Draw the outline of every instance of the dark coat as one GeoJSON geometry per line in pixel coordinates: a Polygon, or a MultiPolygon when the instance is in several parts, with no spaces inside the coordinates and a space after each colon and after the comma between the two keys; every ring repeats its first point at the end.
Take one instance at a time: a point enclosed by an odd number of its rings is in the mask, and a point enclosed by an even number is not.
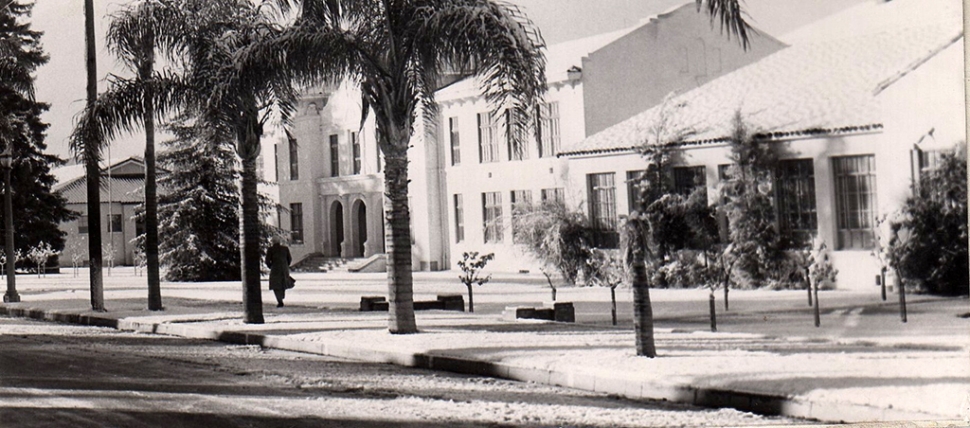
{"type": "Polygon", "coordinates": [[[269,284],[269,288],[273,290],[285,290],[288,284],[290,274],[289,269],[291,261],[291,256],[287,247],[279,244],[275,244],[268,249],[266,256],[266,264],[270,269],[269,284]]]}

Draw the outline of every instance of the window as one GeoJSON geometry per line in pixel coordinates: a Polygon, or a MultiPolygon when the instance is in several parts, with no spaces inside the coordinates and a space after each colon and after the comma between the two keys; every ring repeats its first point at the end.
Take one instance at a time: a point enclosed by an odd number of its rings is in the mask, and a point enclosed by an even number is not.
{"type": "Polygon", "coordinates": [[[449,127],[449,140],[451,151],[451,165],[455,166],[459,165],[461,161],[460,150],[459,126],[457,117],[452,117],[448,119],[449,127]]]}
{"type": "Polygon", "coordinates": [[[353,174],[360,174],[362,166],[361,151],[361,145],[359,139],[358,133],[354,132],[350,132],[350,136],[352,144],[353,162],[353,174]]]}
{"type": "Polygon", "coordinates": [[[488,192],[482,194],[484,226],[484,243],[499,243],[503,241],[502,208],[501,192],[488,192]]]}
{"type": "Polygon", "coordinates": [[[723,182],[732,180],[734,172],[732,170],[734,164],[722,164],[718,166],[718,176],[719,180],[723,182]]]}
{"type": "Polygon", "coordinates": [[[273,147],[274,151],[274,178],[275,182],[279,183],[279,154],[278,156],[279,149],[278,145],[274,145],[273,147]]]}
{"type": "Polygon", "coordinates": [[[82,215],[77,219],[78,233],[81,234],[85,234],[89,233],[88,216],[82,215]]]}
{"type": "Polygon", "coordinates": [[[696,189],[702,189],[705,200],[707,195],[706,188],[706,170],[704,166],[694,166],[690,167],[673,167],[674,183],[674,188],[676,193],[686,196],[688,196],[696,189]]]}
{"type": "Polygon", "coordinates": [[[290,176],[290,180],[299,180],[299,166],[298,145],[297,140],[293,138],[288,139],[289,149],[289,158],[290,176]]]}
{"type": "Polygon", "coordinates": [[[634,171],[627,171],[626,178],[629,207],[630,214],[634,211],[642,212],[645,209],[644,204],[644,197],[643,192],[644,186],[642,176],[647,172],[644,170],[638,170],[634,171]]]}
{"type": "Polygon", "coordinates": [[[835,177],[838,233],[838,249],[865,249],[872,248],[874,244],[874,235],[876,208],[875,160],[873,155],[839,157],[833,158],[833,168],[835,177]]]}
{"type": "Polygon", "coordinates": [[[793,246],[805,247],[811,245],[813,236],[817,233],[817,216],[815,190],[814,167],[812,159],[780,160],[776,168],[775,181],[776,202],[778,209],[779,228],[783,237],[790,239],[793,246]]]}
{"type": "Polygon", "coordinates": [[[302,203],[291,203],[290,206],[291,239],[293,243],[300,244],[304,243],[304,233],[303,220],[302,203]]]}
{"type": "Polygon", "coordinates": [[[456,238],[456,242],[460,242],[464,241],[464,226],[463,203],[463,198],[461,194],[454,194],[454,205],[455,225],[456,229],[455,232],[456,238]]]}
{"type": "Polygon", "coordinates": [[[594,246],[601,248],[618,248],[618,234],[616,228],[616,211],[615,196],[614,173],[588,174],[590,217],[594,229],[593,234],[594,246]]]}
{"type": "Polygon", "coordinates": [[[560,141],[559,106],[557,101],[550,103],[545,103],[539,106],[539,133],[540,140],[539,153],[539,157],[555,157],[559,151],[560,141]]]}
{"type": "Polygon", "coordinates": [[[137,237],[145,234],[146,232],[145,223],[142,215],[138,217],[136,217],[135,224],[135,236],[137,237]]]}
{"type": "Polygon", "coordinates": [[[478,135],[480,163],[498,162],[499,158],[499,146],[498,139],[499,133],[498,124],[491,115],[490,113],[480,113],[477,115],[478,121],[478,135]]]}
{"type": "MultiPolygon", "coordinates": [[[[529,190],[512,190],[511,195],[512,213],[513,217],[518,215],[523,212],[528,210],[532,203],[532,192],[529,190]]],[[[516,228],[516,223],[513,221],[512,225],[513,229],[513,242],[517,242],[516,237],[517,230],[516,228]]]]}
{"type": "Polygon", "coordinates": [[[521,135],[517,129],[513,125],[511,121],[511,111],[506,111],[504,116],[506,128],[506,139],[509,156],[509,160],[512,161],[527,159],[529,158],[529,138],[525,135],[521,135]]]}
{"type": "Polygon", "coordinates": [[[118,233],[122,232],[122,214],[110,214],[107,216],[108,226],[109,232],[118,233]]]}
{"type": "Polygon", "coordinates": [[[565,204],[564,189],[562,188],[551,188],[547,189],[542,189],[540,194],[541,198],[541,202],[545,203],[548,202],[552,202],[561,204],[565,204]]]}
{"type": "Polygon", "coordinates": [[[339,176],[339,139],[338,135],[334,134],[329,136],[329,142],[331,170],[331,177],[335,177],[339,176]]]}

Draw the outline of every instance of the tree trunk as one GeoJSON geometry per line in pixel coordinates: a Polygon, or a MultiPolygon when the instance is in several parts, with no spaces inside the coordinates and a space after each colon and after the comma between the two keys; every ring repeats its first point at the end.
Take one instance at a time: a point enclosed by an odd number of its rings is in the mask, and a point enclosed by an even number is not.
{"type": "Polygon", "coordinates": [[[151,85],[154,58],[150,53],[139,71],[141,82],[147,83],[144,95],[144,108],[145,112],[144,123],[146,135],[145,160],[145,231],[144,250],[147,263],[148,309],[152,311],[163,310],[160,287],[158,243],[157,199],[155,145],[154,94],[151,85]]]}
{"type": "Polygon", "coordinates": [[[404,143],[392,145],[390,150],[384,150],[385,162],[385,190],[384,209],[387,223],[385,240],[388,259],[387,263],[389,307],[389,331],[393,334],[408,334],[417,333],[413,303],[412,249],[409,206],[408,207],[407,134],[389,129],[388,137],[393,139],[396,134],[403,134],[404,143]]]}
{"type": "Polygon", "coordinates": [[[812,285],[809,271],[806,267],[805,271],[806,287],[806,288],[808,296],[808,304],[811,308],[813,306],[812,287],[812,285]]]}
{"type": "Polygon", "coordinates": [[[554,285],[551,289],[551,298],[553,302],[555,302],[557,297],[557,289],[554,285]]]}
{"type": "Polygon", "coordinates": [[[717,332],[716,311],[716,305],[714,292],[712,289],[709,295],[709,303],[710,323],[710,327],[712,332],[717,332]]]}
{"type": "Polygon", "coordinates": [[[656,357],[656,352],[654,340],[652,309],[649,294],[649,288],[644,264],[641,260],[640,262],[634,262],[632,268],[632,277],[633,281],[632,285],[634,297],[634,317],[636,337],[637,356],[646,356],[652,358],[656,357]]]}
{"type": "Polygon", "coordinates": [[[242,226],[243,232],[241,254],[241,262],[244,310],[244,322],[252,324],[262,324],[264,320],[262,306],[260,279],[260,253],[259,248],[260,242],[259,215],[256,162],[255,156],[247,156],[242,159],[242,226]]]}
{"type": "Polygon", "coordinates": [[[473,293],[473,289],[472,284],[466,284],[467,290],[468,288],[469,304],[469,311],[467,312],[474,312],[473,293]]]}
{"type": "MultiPolygon", "coordinates": [[[[83,155],[85,165],[88,225],[89,229],[88,237],[89,257],[90,294],[92,310],[99,312],[105,311],[103,292],[102,265],[103,259],[102,252],[100,195],[100,153],[98,149],[102,141],[90,141],[91,135],[85,135],[85,149],[83,155]]],[[[86,86],[86,98],[87,106],[91,107],[97,99],[97,79],[94,16],[93,0],[85,0],[84,6],[85,16],[86,86]]]]}
{"type": "Polygon", "coordinates": [[[900,307],[900,311],[901,321],[906,324],[907,320],[907,313],[905,297],[905,286],[899,271],[898,268],[895,272],[895,280],[898,290],[899,301],[900,307]]]}
{"type": "MultiPolygon", "coordinates": [[[[820,327],[820,303],[818,299],[818,291],[819,285],[817,281],[812,288],[814,292],[814,322],[816,327],[820,327]]],[[[811,286],[811,280],[810,283],[811,286]]]]}
{"type": "Polygon", "coordinates": [[[610,287],[611,297],[611,311],[612,325],[615,326],[617,325],[617,310],[615,290],[617,288],[614,286],[610,287]]]}
{"type": "Polygon", "coordinates": [[[724,307],[725,311],[729,311],[729,301],[728,297],[729,293],[729,281],[724,282],[724,307]]]}

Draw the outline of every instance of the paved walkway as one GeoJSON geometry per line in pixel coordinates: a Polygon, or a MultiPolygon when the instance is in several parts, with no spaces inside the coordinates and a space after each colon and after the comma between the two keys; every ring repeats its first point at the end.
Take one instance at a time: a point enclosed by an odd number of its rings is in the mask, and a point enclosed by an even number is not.
{"type": "Polygon", "coordinates": [[[221,299],[221,291],[203,287],[193,292],[187,286],[174,297],[165,297],[165,311],[148,312],[144,298],[120,298],[121,291],[106,292],[110,313],[90,312],[86,294],[74,292],[74,297],[54,296],[53,288],[29,297],[25,303],[0,305],[0,314],[196,338],[203,338],[370,361],[552,384],[613,394],[634,399],[657,399],[837,422],[908,420],[950,421],[966,426],[970,410],[970,334],[883,338],[876,340],[853,338],[781,338],[755,334],[698,332],[657,328],[658,359],[635,357],[633,335],[629,328],[534,321],[504,321],[500,315],[437,311],[418,312],[417,319],[421,334],[396,336],[386,332],[386,313],[365,313],[346,308],[323,309],[302,302],[280,309],[266,305],[264,325],[242,324],[242,305],[221,299]]]}

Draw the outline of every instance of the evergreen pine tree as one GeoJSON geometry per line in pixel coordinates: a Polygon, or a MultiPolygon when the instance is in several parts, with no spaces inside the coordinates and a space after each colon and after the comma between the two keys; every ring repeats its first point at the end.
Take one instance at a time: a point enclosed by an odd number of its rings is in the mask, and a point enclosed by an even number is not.
{"type": "MultiPolygon", "coordinates": [[[[66,200],[59,194],[51,191],[56,180],[51,173],[51,168],[64,164],[64,160],[52,155],[42,153],[46,148],[45,133],[49,125],[41,121],[40,115],[49,108],[48,104],[33,100],[33,72],[48,61],[40,43],[42,33],[31,30],[29,21],[24,19],[29,16],[33,5],[15,1],[0,10],[0,77],[0,137],[0,146],[11,144],[13,158],[11,175],[12,201],[16,209],[13,220],[16,248],[26,254],[28,250],[43,241],[51,245],[54,250],[59,251],[64,249],[64,234],[57,226],[62,222],[73,219],[77,215],[66,208],[66,200]]],[[[48,261],[48,266],[57,263],[57,256],[48,261]]],[[[3,213],[0,209],[0,225],[4,224],[3,213]]]]}
{"type": "Polygon", "coordinates": [[[167,268],[166,279],[170,281],[240,281],[239,216],[240,197],[237,183],[238,165],[231,141],[219,141],[216,132],[198,127],[182,124],[170,127],[176,138],[165,143],[167,149],[159,156],[159,165],[170,171],[159,179],[161,190],[158,202],[160,263],[167,268]]]}

